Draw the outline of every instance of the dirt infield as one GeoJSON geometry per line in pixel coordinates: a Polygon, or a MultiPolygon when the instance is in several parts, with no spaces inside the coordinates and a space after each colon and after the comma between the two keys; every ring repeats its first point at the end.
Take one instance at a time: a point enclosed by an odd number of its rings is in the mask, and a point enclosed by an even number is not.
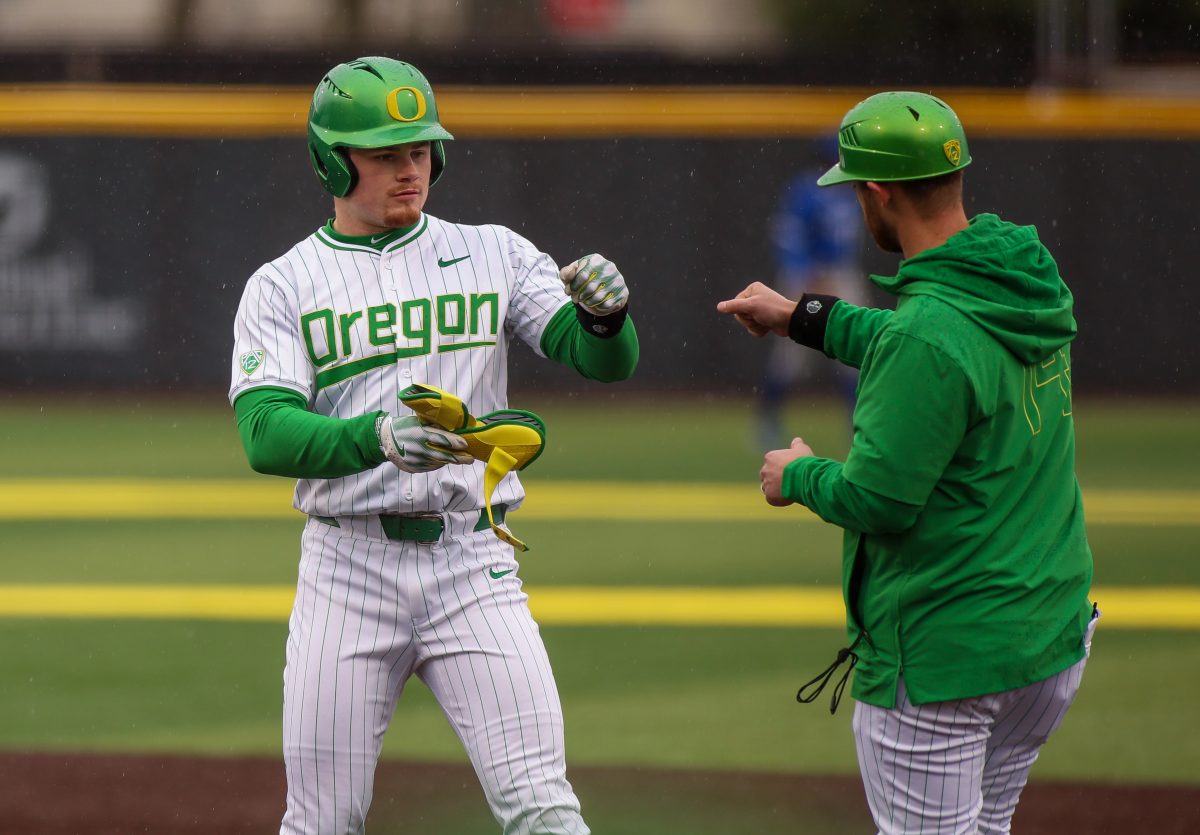
{"type": "MultiPolygon", "coordinates": [[[[36,835],[167,835],[267,833],[278,830],[284,787],[283,767],[277,760],[5,753],[0,754],[0,831],[36,835]]],[[[856,778],[604,768],[574,768],[571,774],[597,835],[652,833],[663,835],[707,833],[865,833],[872,830],[856,778]]],[[[1200,832],[1200,787],[1130,786],[1036,783],[1027,788],[1013,826],[1018,835],[1063,835],[1067,833],[1103,833],[1171,835],[1200,832]]],[[[473,773],[465,766],[383,762],[377,773],[375,802],[367,831],[375,833],[490,833],[496,830],[485,808],[473,773]]]]}

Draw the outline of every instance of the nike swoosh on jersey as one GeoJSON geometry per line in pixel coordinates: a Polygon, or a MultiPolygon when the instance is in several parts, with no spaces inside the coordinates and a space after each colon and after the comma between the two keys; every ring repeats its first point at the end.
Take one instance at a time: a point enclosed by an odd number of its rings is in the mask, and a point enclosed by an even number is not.
{"type": "Polygon", "coordinates": [[[445,268],[459,262],[472,257],[468,254],[460,257],[449,259],[438,258],[438,267],[445,268]]]}
{"type": "Polygon", "coordinates": [[[510,569],[499,571],[490,568],[488,572],[492,579],[499,579],[507,575],[512,573],[515,569],[510,569]]]}
{"type": "Polygon", "coordinates": [[[386,233],[379,236],[372,236],[370,240],[371,244],[376,244],[380,242],[393,233],[386,233]]]}

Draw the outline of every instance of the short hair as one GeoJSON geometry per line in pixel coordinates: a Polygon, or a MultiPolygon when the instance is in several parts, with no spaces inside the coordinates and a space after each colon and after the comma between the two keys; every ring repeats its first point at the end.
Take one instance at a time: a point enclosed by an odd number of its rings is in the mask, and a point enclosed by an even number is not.
{"type": "Polygon", "coordinates": [[[888,184],[900,189],[921,214],[930,214],[940,211],[961,200],[963,175],[963,171],[959,169],[948,173],[932,177],[913,180],[897,181],[888,184]]]}

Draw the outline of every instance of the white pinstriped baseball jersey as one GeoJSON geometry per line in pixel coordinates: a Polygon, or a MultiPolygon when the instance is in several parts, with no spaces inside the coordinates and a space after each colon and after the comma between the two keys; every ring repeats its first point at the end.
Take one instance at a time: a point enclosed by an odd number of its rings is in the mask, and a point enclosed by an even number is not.
{"type": "MultiPolygon", "coordinates": [[[[247,389],[274,385],[301,393],[315,413],[345,419],[378,410],[408,414],[396,399],[397,392],[416,381],[452,390],[476,415],[506,407],[507,357],[512,336],[519,337],[541,356],[540,337],[551,318],[568,301],[554,261],[521,236],[504,227],[454,224],[423,214],[415,229],[378,248],[341,242],[322,228],[255,273],[246,286],[236,319],[230,403],[247,389]]],[[[476,509],[482,506],[482,462],[467,466],[448,466],[429,473],[408,474],[389,465],[341,478],[299,480],[294,507],[311,515],[332,516],[476,509]]],[[[516,508],[525,494],[515,473],[503,481],[492,502],[516,508]]]]}

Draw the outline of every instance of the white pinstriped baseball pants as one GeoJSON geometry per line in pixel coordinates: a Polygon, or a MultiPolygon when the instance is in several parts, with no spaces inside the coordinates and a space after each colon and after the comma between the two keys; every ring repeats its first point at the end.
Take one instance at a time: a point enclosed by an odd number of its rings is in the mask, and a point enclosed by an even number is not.
{"type": "Polygon", "coordinates": [[[858,702],[852,719],[859,765],[872,817],[880,835],[996,835],[1010,832],[1011,820],[1030,770],[1047,738],[1057,729],[1077,693],[1090,650],[1096,621],[1093,617],[1085,641],[1085,657],[1071,667],[1044,680],[1018,689],[974,698],[913,706],[900,681],[896,707],[892,710],[858,702]]]}
{"type": "Polygon", "coordinates": [[[363,832],[384,733],[407,680],[415,673],[430,688],[470,757],[492,811],[506,835],[587,835],[589,831],[566,775],[561,705],[544,646],[515,572],[494,579],[490,573],[517,569],[512,550],[489,531],[471,532],[479,513],[444,513],[448,530],[433,546],[387,540],[376,517],[338,517],[339,528],[310,518],[304,531],[297,595],[290,621],[284,677],[284,755],[289,791],[280,835],[346,835],[363,832]]]}

